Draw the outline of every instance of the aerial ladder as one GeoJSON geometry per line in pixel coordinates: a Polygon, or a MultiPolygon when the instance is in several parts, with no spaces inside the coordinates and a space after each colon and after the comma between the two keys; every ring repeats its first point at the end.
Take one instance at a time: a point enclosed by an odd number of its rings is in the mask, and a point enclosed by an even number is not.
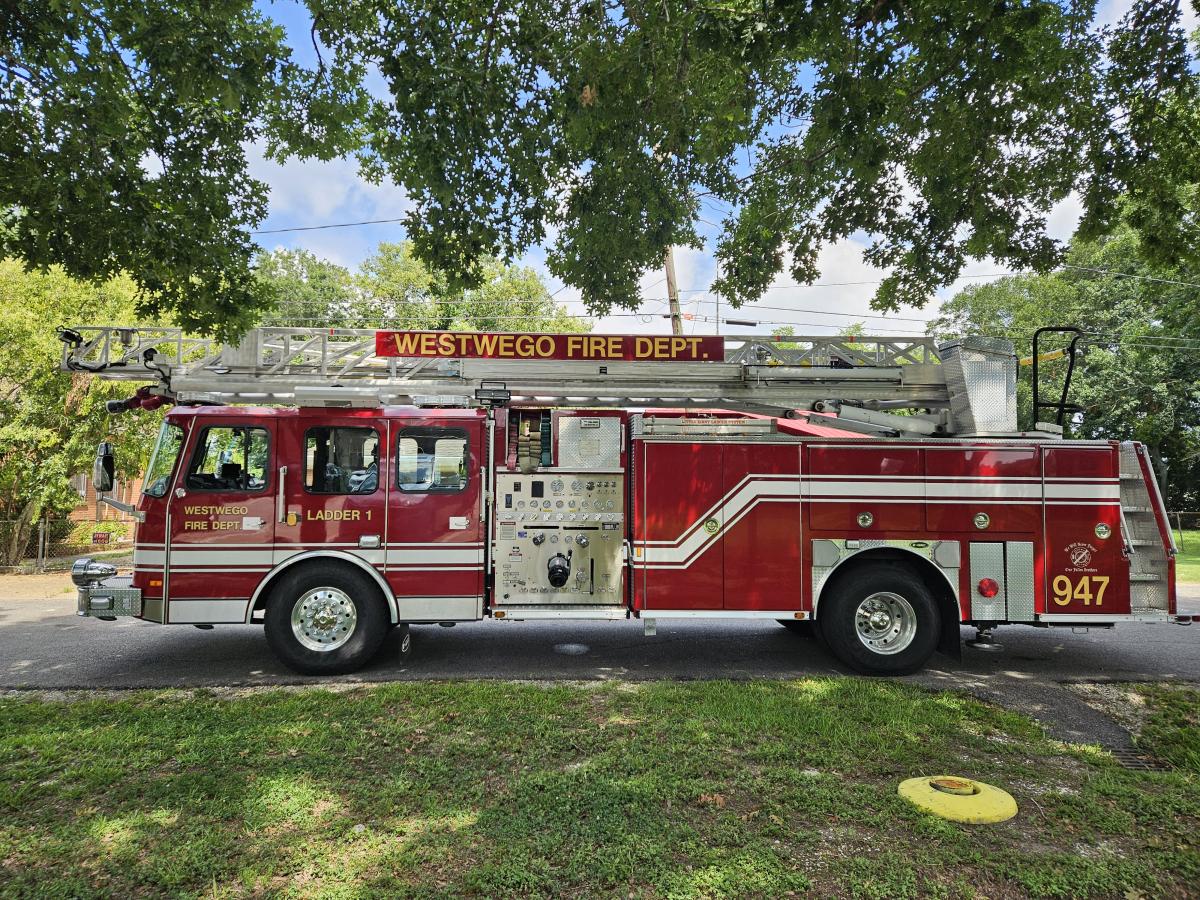
{"type": "Polygon", "coordinates": [[[252,328],[235,344],[188,336],[179,328],[135,326],[82,326],[60,329],[63,369],[118,381],[147,382],[122,408],[153,407],[166,403],[370,407],[388,405],[443,407],[511,404],[525,407],[714,408],[813,421],[876,436],[935,437],[1017,435],[1016,360],[1011,342],[973,336],[941,343],[929,337],[728,335],[720,338],[720,358],[703,361],[671,361],[462,358],[381,355],[376,330],[269,327],[252,328]]]}

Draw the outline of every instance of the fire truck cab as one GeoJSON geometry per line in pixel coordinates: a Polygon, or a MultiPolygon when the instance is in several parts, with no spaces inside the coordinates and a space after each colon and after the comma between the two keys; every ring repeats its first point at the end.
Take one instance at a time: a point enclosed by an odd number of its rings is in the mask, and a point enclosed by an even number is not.
{"type": "MultiPolygon", "coordinates": [[[[326,395],[357,398],[343,405],[204,405],[176,393],[146,470],[131,579],[118,579],[110,567],[85,559],[75,564],[80,616],[133,616],[161,624],[262,624],[272,650],[292,669],[311,674],[349,672],[369,662],[392,627],[401,629],[401,653],[411,651],[410,625],[483,620],[642,619],[649,635],[660,618],[757,618],[817,628],[841,661],[866,674],[901,674],[921,668],[937,648],[956,655],[962,623],[986,634],[999,625],[1106,627],[1127,621],[1177,622],[1172,535],[1144,447],[1133,442],[1069,441],[1044,433],[922,434],[934,417],[895,424],[897,417],[858,406],[821,414],[816,403],[799,416],[622,403],[614,408],[515,403],[493,384],[476,403],[445,407],[370,403],[356,393],[326,395]],[[884,422],[909,433],[871,433],[884,422]]],[[[834,367],[817,366],[791,376],[830,384],[834,367]]],[[[111,470],[111,449],[104,445],[99,468],[111,470]]]]}

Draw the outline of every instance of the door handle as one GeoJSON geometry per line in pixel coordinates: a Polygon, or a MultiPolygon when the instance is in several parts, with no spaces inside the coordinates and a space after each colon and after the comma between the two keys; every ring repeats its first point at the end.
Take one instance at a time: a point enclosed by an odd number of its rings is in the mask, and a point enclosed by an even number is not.
{"type": "Polygon", "coordinates": [[[278,470],[278,483],[276,503],[277,522],[284,523],[286,519],[286,514],[285,510],[286,504],[285,491],[286,477],[288,470],[287,466],[280,466],[278,470]]]}

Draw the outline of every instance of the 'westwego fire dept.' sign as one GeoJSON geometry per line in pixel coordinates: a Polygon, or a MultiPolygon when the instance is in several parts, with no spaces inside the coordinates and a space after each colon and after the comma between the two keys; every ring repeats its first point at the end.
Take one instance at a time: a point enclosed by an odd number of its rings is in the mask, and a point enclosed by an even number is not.
{"type": "Polygon", "coordinates": [[[724,340],[718,336],[685,337],[681,336],[566,334],[528,334],[419,331],[376,331],[376,355],[385,357],[483,358],[506,359],[600,361],[724,361],[724,340]]]}

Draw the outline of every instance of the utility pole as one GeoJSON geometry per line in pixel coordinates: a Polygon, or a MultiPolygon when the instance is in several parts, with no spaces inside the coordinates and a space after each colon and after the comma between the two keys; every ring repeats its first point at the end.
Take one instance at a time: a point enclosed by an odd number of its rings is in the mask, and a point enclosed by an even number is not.
{"type": "Polygon", "coordinates": [[[665,266],[667,289],[672,330],[673,335],[683,335],[682,319],[680,310],[672,246],[668,245],[665,252],[665,266]]]}

